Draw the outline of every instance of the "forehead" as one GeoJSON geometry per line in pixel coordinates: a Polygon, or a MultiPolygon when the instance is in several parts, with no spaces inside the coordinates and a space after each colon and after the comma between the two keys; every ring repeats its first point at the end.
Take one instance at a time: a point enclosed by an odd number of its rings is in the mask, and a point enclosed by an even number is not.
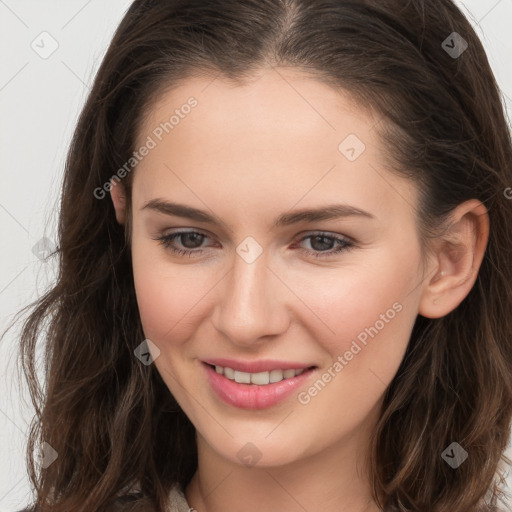
{"type": "Polygon", "coordinates": [[[318,131],[319,137],[348,128],[359,132],[360,137],[379,120],[370,116],[369,110],[362,110],[343,89],[335,90],[312,75],[294,68],[272,68],[260,71],[242,85],[221,76],[203,75],[181,80],[169,90],[162,94],[157,102],[150,107],[139,135],[139,140],[159,126],[161,122],[168,121],[175,112],[180,117],[172,121],[174,132],[184,118],[190,117],[186,124],[200,131],[214,123],[218,129],[211,135],[248,134],[263,140],[266,133],[268,139],[275,140],[274,133],[279,130],[280,140],[290,134],[289,140],[301,135],[311,136],[311,131],[318,131]],[[188,109],[187,103],[193,97],[198,103],[193,109],[188,109]],[[188,111],[183,114],[180,110],[188,111]]]}
{"type": "Polygon", "coordinates": [[[153,147],[136,167],[134,182],[134,200],[136,192],[140,201],[176,194],[185,195],[198,207],[198,197],[208,197],[220,207],[234,197],[249,207],[253,204],[270,208],[279,202],[279,212],[300,202],[300,207],[343,201],[374,212],[383,209],[409,208],[416,203],[412,184],[387,172],[383,167],[382,148],[376,129],[379,119],[357,105],[344,90],[336,90],[301,71],[286,68],[263,70],[245,85],[237,85],[221,77],[208,76],[188,78],[162,95],[149,111],[138,134],[137,147],[143,146],[150,137],[153,147]]]}

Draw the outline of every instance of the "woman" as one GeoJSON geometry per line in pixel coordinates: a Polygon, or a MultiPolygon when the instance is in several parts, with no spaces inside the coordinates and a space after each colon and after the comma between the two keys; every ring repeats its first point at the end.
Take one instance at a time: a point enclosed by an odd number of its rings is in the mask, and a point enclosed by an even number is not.
{"type": "Polygon", "coordinates": [[[37,511],[156,510],[210,512],[272,510],[471,512],[497,510],[502,497],[500,483],[512,412],[512,270],[512,204],[507,193],[512,183],[512,146],[497,86],[480,41],[466,19],[450,0],[328,1],[297,0],[209,1],[136,0],[124,17],[103,60],[77,126],[66,164],[59,227],[60,274],[55,287],[39,300],[22,331],[21,354],[37,414],[28,449],[37,511]],[[34,372],[37,335],[51,312],[47,340],[48,384],[43,393],[34,372]],[[30,456],[43,445],[42,465],[30,456]]]}

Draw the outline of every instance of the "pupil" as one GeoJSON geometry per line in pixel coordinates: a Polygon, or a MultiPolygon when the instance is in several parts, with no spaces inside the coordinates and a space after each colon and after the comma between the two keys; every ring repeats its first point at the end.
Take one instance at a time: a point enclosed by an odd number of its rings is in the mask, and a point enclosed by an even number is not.
{"type": "Polygon", "coordinates": [[[203,235],[196,233],[188,233],[182,235],[182,242],[185,247],[190,248],[195,248],[201,245],[203,235]],[[189,246],[186,242],[186,240],[189,240],[192,239],[192,246],[189,246]],[[195,237],[197,242],[197,240],[200,240],[198,244],[194,245],[193,240],[195,237]]]}
{"type": "Polygon", "coordinates": [[[333,242],[333,240],[332,240],[327,237],[320,235],[314,237],[313,236],[311,246],[312,244],[313,249],[318,250],[327,250],[333,248],[329,246],[331,246],[333,242]],[[322,240],[326,241],[324,244],[320,244],[320,247],[315,247],[315,245],[319,245],[314,243],[315,240],[322,240]]]}

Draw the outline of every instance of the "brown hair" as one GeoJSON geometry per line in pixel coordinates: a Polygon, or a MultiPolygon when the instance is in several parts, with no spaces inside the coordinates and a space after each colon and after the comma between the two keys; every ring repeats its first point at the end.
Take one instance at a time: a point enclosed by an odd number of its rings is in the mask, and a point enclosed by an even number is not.
{"type": "MultiPolygon", "coordinates": [[[[180,80],[198,73],[215,73],[242,85],[264,66],[290,66],[313,72],[321,81],[343,89],[383,118],[378,132],[386,144],[390,170],[417,183],[421,196],[417,214],[424,246],[439,233],[452,208],[474,197],[488,207],[491,235],[475,285],[460,306],[441,319],[417,318],[403,362],[387,390],[371,451],[371,480],[377,502],[386,511],[472,512],[485,501],[495,507],[501,492],[495,476],[508,440],[512,411],[512,205],[503,192],[512,185],[512,145],[499,91],[483,48],[469,22],[451,0],[186,0],[136,0],[123,18],[106,53],[76,127],[66,163],[58,231],[59,276],[54,287],[28,307],[34,307],[21,332],[20,357],[36,412],[29,438],[27,459],[39,511],[103,511],[126,488],[137,482],[148,505],[163,511],[172,483],[187,484],[197,467],[195,430],[166,387],[154,365],[144,366],[133,354],[144,338],[136,301],[130,255],[130,224],[124,229],[116,221],[112,202],[97,192],[133,154],[138,127],[157,98],[180,80]],[[458,469],[453,469],[440,457],[444,449],[456,440],[470,455],[458,469]],[[45,390],[37,380],[35,348],[45,321],[45,390]],[[44,441],[58,453],[57,459],[45,469],[38,468],[32,453],[44,441]],[[459,56],[450,55],[441,44],[455,31],[469,44],[459,56]]],[[[133,172],[121,181],[128,192],[128,219],[133,172]]]]}

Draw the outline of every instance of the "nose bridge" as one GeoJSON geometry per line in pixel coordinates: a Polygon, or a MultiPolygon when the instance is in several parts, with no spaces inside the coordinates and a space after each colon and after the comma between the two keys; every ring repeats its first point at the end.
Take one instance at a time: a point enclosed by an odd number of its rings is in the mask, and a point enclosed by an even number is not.
{"type": "Polygon", "coordinates": [[[263,336],[279,334],[286,328],[287,323],[286,312],[283,302],[283,290],[279,288],[279,281],[268,268],[268,259],[264,253],[252,261],[239,253],[234,256],[233,266],[220,293],[214,317],[214,323],[217,329],[235,344],[251,344],[263,336]]]}

